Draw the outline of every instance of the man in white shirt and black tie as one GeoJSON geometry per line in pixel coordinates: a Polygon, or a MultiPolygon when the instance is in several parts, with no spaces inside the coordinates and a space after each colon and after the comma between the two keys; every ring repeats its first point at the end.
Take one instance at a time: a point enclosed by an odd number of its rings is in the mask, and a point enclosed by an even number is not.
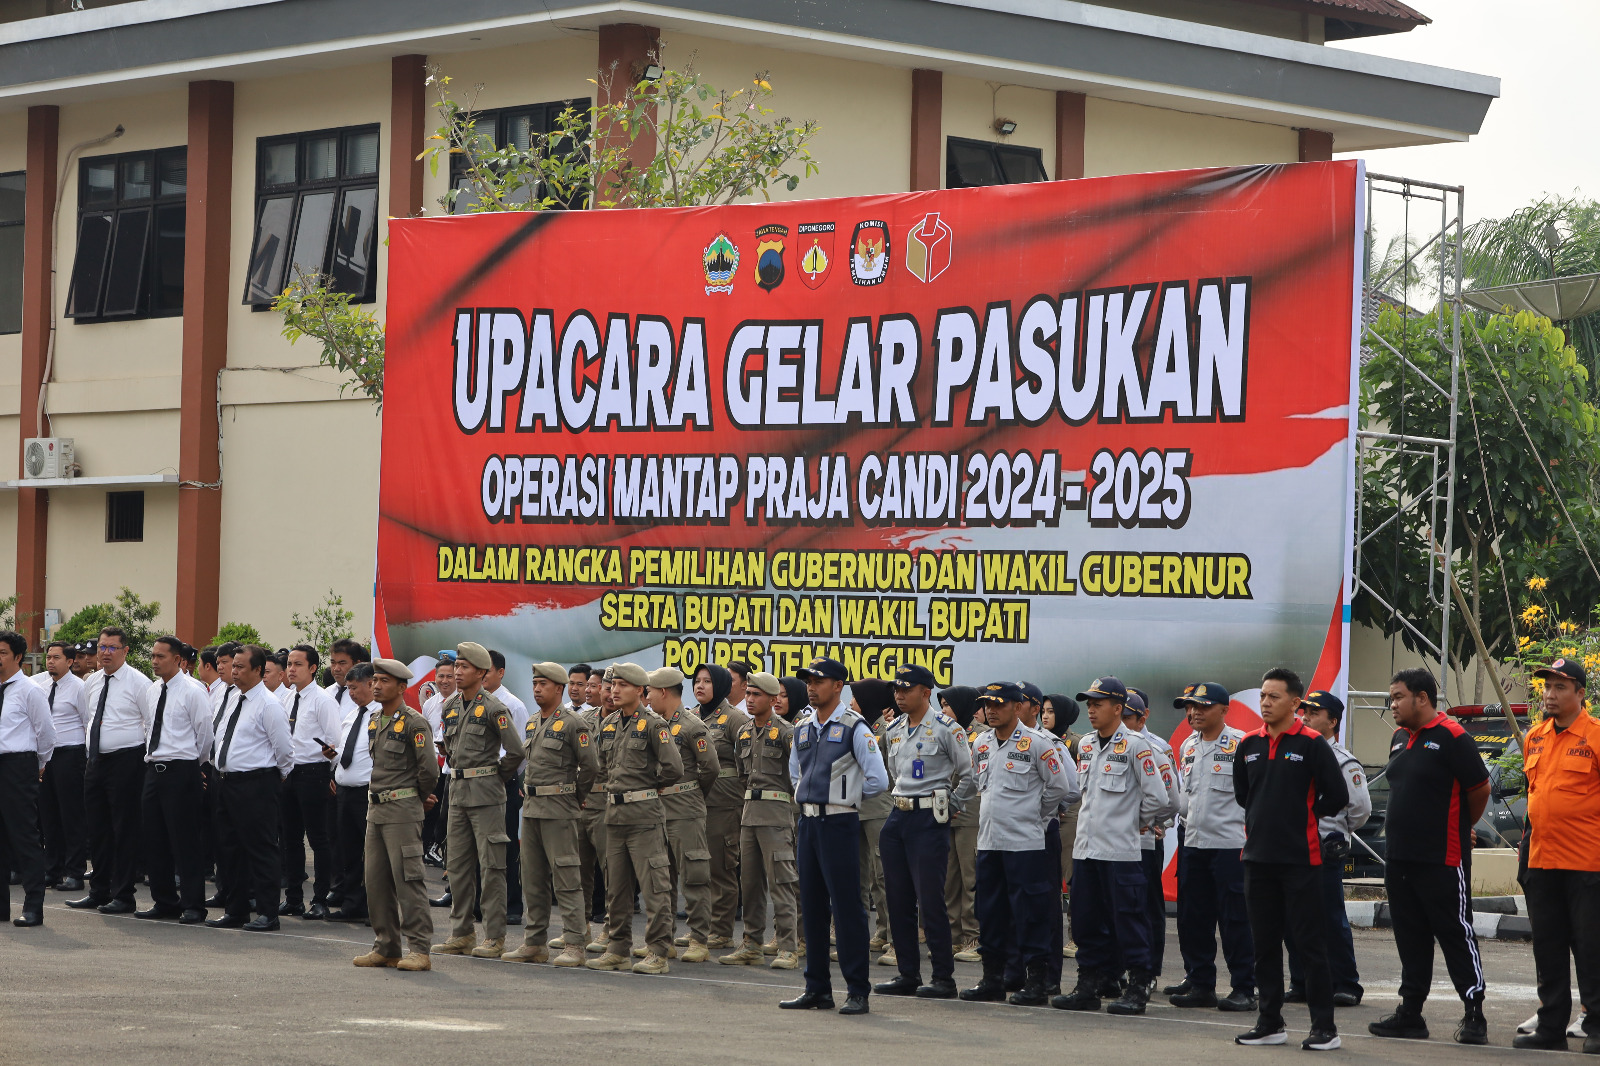
{"type": "Polygon", "coordinates": [[[281,845],[285,898],[277,913],[315,920],[325,919],[333,861],[330,843],[332,761],[339,755],[334,745],[340,737],[340,715],[332,699],[315,683],[320,657],[314,646],[300,644],[288,652],[289,695],[281,701],[288,715],[293,767],[280,794],[282,838],[281,845]],[[309,838],[314,862],[313,896],[309,911],[304,902],[305,844],[309,838]]]}
{"type": "MultiPolygon", "coordinates": [[[[226,864],[221,861],[219,814],[216,801],[220,790],[209,750],[202,760],[201,771],[204,790],[204,810],[201,830],[203,865],[207,871],[215,870],[216,891],[206,902],[207,906],[225,907],[229,885],[226,864]]],[[[200,651],[199,680],[206,686],[211,714],[213,738],[218,734],[224,705],[233,693],[233,656],[239,645],[235,642],[225,642],[220,645],[208,646],[200,651]]]]}
{"type": "Polygon", "coordinates": [[[333,699],[340,715],[347,709],[348,694],[345,690],[347,672],[356,664],[371,661],[371,655],[367,648],[351,638],[342,638],[330,644],[328,666],[334,682],[323,689],[333,699]]]}
{"type": "Polygon", "coordinates": [[[126,662],[129,649],[127,634],[115,625],[102,628],[97,646],[100,668],[86,680],[83,698],[90,711],[85,782],[85,804],[93,869],[87,896],[66,903],[76,909],[96,908],[108,915],[134,912],[134,877],[138,856],[144,769],[144,698],[150,679],[126,662]]]}
{"type": "Polygon", "coordinates": [[[346,675],[348,709],[341,723],[340,753],[334,767],[336,816],[333,849],[335,860],[335,882],[342,905],[328,916],[331,921],[362,921],[368,917],[364,876],[364,854],[369,788],[372,771],[372,754],[368,744],[368,726],[371,715],[381,711],[381,705],[373,699],[374,668],[369,663],[355,664],[346,675]]]}
{"type": "Polygon", "coordinates": [[[56,735],[56,745],[40,786],[40,815],[46,854],[46,878],[49,886],[60,891],[82,891],[87,868],[88,842],[84,809],[84,777],[90,709],[83,701],[83,681],[71,671],[75,648],[71,643],[56,640],[47,646],[44,671],[32,677],[46,697],[56,735]]]}
{"type": "Polygon", "coordinates": [[[292,749],[286,713],[262,682],[268,650],[255,645],[244,645],[233,659],[235,693],[223,712],[221,732],[214,738],[214,763],[219,781],[220,852],[231,873],[225,915],[205,922],[213,928],[242,928],[248,931],[278,931],[281,861],[279,845],[279,787],[292,768],[292,749]],[[255,899],[256,919],[249,920],[251,898],[255,899]]]}
{"type": "MultiPolygon", "coordinates": [[[[39,835],[38,787],[56,742],[50,712],[42,692],[20,672],[22,658],[27,652],[27,641],[14,631],[0,631],[0,856],[9,852],[9,866],[19,874],[24,891],[22,913],[12,924],[23,927],[41,926],[45,883],[45,855],[39,835]]],[[[10,901],[7,893],[3,917],[10,918],[10,901]]]]}
{"type": "Polygon", "coordinates": [[[157,680],[151,682],[145,696],[146,710],[145,774],[142,799],[144,862],[153,899],[152,907],[135,912],[140,919],[178,917],[182,924],[195,924],[205,920],[205,886],[200,837],[204,798],[199,766],[212,747],[211,710],[204,685],[181,671],[183,643],[170,634],[156,639],[149,658],[157,680]]]}

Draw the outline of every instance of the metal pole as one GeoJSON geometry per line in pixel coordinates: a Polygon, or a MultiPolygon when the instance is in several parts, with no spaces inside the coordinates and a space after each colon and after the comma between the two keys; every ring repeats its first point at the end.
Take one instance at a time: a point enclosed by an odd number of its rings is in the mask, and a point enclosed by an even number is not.
{"type": "Polygon", "coordinates": [[[1453,520],[1456,489],[1457,423],[1461,353],[1460,310],[1460,293],[1462,281],[1462,250],[1464,211],[1464,189],[1456,191],[1456,216],[1453,223],[1447,219],[1446,205],[1441,201],[1441,228],[1447,233],[1454,227],[1453,247],[1448,257],[1441,257],[1441,291],[1447,279],[1443,276],[1449,270],[1450,291],[1441,293],[1441,307],[1448,307],[1450,316],[1451,372],[1447,460],[1447,482],[1441,564],[1444,570],[1445,586],[1441,616],[1441,698],[1449,705],[1451,598],[1448,593],[1453,545],[1453,520]]]}

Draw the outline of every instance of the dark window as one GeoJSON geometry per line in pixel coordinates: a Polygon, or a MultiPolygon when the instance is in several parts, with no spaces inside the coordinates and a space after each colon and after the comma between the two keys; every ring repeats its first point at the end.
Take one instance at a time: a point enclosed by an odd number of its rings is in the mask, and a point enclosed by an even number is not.
{"type": "Polygon", "coordinates": [[[355,295],[361,303],[376,300],[376,219],[378,208],[379,126],[364,126],[258,139],[256,221],[243,303],[264,308],[300,275],[328,275],[335,290],[355,295]]]}
{"type": "Polygon", "coordinates": [[[947,163],[946,186],[952,189],[1044,181],[1048,180],[1043,163],[1041,149],[950,137],[947,141],[947,163]]]}
{"type": "Polygon", "coordinates": [[[17,333],[21,330],[23,245],[25,209],[25,176],[23,172],[0,174],[0,334],[17,333]]]}
{"type": "Polygon", "coordinates": [[[186,205],[186,147],[84,159],[80,164],[78,238],[70,279],[67,315],[81,322],[179,315],[182,311],[186,205]]]}
{"type": "MultiPolygon", "coordinates": [[[[556,133],[560,114],[569,107],[581,115],[587,114],[591,103],[589,99],[577,99],[473,113],[475,131],[480,135],[492,138],[495,148],[513,147],[526,154],[533,147],[537,138],[556,133]]],[[[451,186],[459,191],[451,210],[453,214],[470,213],[477,202],[466,173],[466,161],[462,155],[454,153],[451,157],[451,186]]],[[[534,197],[535,189],[523,189],[514,194],[515,202],[526,202],[534,197]]],[[[556,144],[555,151],[568,155],[577,148],[565,139],[556,144]]],[[[567,206],[574,209],[582,206],[581,197],[574,196],[567,206]]]]}
{"type": "Polygon", "coordinates": [[[138,542],[143,541],[145,504],[145,493],[141,491],[107,492],[106,525],[106,542],[138,542]]]}

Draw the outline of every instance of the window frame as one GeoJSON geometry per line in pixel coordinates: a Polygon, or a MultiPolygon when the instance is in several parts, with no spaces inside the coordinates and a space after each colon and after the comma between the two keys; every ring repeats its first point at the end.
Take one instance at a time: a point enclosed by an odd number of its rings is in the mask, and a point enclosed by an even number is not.
{"type": "MultiPolygon", "coordinates": [[[[534,134],[546,135],[554,132],[555,119],[569,107],[583,115],[592,107],[592,98],[586,97],[479,110],[471,113],[479,132],[484,132],[487,123],[494,123],[490,134],[496,149],[502,149],[508,144],[509,122],[518,116],[528,114],[541,114],[542,122],[537,126],[530,122],[530,142],[534,134]]],[[[461,154],[451,153],[448,188],[456,189],[465,176],[466,161],[461,154]]],[[[457,206],[464,202],[459,194],[449,210],[451,215],[473,213],[457,206]]],[[[581,203],[570,203],[559,209],[583,210],[581,203]]],[[[586,140],[581,149],[587,151],[588,145],[586,140]]]]}
{"type": "MultiPolygon", "coordinates": [[[[24,233],[26,218],[26,170],[9,171],[0,174],[0,180],[15,178],[19,178],[23,200],[23,209],[14,220],[0,216],[0,231],[18,230],[19,235],[24,233]]],[[[5,298],[14,298],[17,329],[6,329],[0,326],[0,336],[16,334],[21,331],[22,291],[22,257],[24,250],[20,236],[18,242],[17,278],[18,282],[15,293],[5,298]]]]}
{"type": "Polygon", "coordinates": [[[1015,182],[1004,180],[1005,170],[1000,150],[1030,157],[1038,162],[1040,176],[1037,181],[1051,180],[1044,164],[1043,149],[1006,142],[987,141],[951,136],[946,136],[945,188],[951,189],[987,187],[962,181],[951,151],[952,147],[983,149],[989,156],[995,173],[1003,179],[993,184],[1029,184],[1034,182],[1015,182]]]}
{"type": "Polygon", "coordinates": [[[351,294],[357,304],[377,302],[379,218],[382,159],[382,124],[366,123],[257,138],[254,212],[242,303],[257,311],[269,310],[271,301],[265,294],[269,287],[280,293],[288,283],[287,270],[294,261],[308,202],[331,194],[333,198],[326,225],[319,273],[334,276],[336,291],[348,291],[338,286],[341,255],[345,271],[361,251],[366,255],[364,291],[351,294]],[[276,228],[267,236],[278,241],[266,266],[270,276],[259,280],[264,218],[271,204],[290,200],[288,219],[280,231],[276,228]],[[352,140],[369,134],[377,138],[373,166],[370,173],[347,174],[347,153],[352,140]],[[308,145],[334,137],[334,176],[307,178],[308,145]],[[294,145],[295,181],[268,184],[268,151],[284,145],[294,145]],[[366,200],[368,221],[357,229],[355,241],[365,232],[366,249],[355,248],[342,239],[346,232],[343,220],[357,195],[366,200]]]}
{"type": "Polygon", "coordinates": [[[78,161],[78,205],[73,258],[69,272],[64,316],[77,324],[91,324],[182,316],[183,310],[183,263],[186,253],[187,216],[187,145],[85,157],[78,161]],[[91,272],[97,286],[92,306],[78,310],[79,285],[91,276],[78,261],[87,222],[109,217],[108,231],[100,261],[91,272]],[[127,164],[142,159],[148,163],[148,195],[127,195],[127,164]],[[110,197],[91,203],[89,177],[92,170],[110,165],[113,176],[110,197]],[[180,192],[162,192],[163,164],[179,159],[185,176],[180,192]],[[181,211],[183,223],[176,248],[160,239],[159,221],[181,211]],[[176,259],[178,283],[176,303],[166,302],[158,290],[159,279],[171,274],[169,259],[176,259]],[[139,240],[142,245],[137,255],[119,256],[123,237],[139,240]],[[114,284],[122,285],[124,300],[114,309],[107,306],[114,284]],[[135,271],[131,283],[113,272],[120,263],[135,271]]]}
{"type": "Polygon", "coordinates": [[[144,539],[146,510],[148,501],[144,490],[112,490],[106,492],[105,542],[109,544],[120,543],[142,543],[144,539]],[[133,518],[127,514],[119,514],[119,506],[124,507],[131,505],[137,497],[137,536],[113,535],[127,532],[133,518]]]}

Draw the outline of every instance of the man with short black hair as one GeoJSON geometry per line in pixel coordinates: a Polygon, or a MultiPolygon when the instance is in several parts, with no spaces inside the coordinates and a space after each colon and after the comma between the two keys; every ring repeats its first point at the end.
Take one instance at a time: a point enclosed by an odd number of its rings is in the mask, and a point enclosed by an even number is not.
{"type": "MultiPolygon", "coordinates": [[[[369,916],[364,877],[364,846],[373,762],[368,736],[373,715],[382,713],[374,692],[375,671],[371,664],[354,664],[346,674],[347,710],[340,724],[339,754],[334,766],[334,832],[332,838],[333,866],[332,889],[338,892],[340,907],[327,915],[330,921],[363,921],[369,916]]],[[[431,756],[432,742],[429,737],[425,754],[431,756]]]]}
{"type": "Polygon", "coordinates": [[[209,703],[204,685],[181,671],[183,641],[169,634],[154,641],[149,659],[157,678],[149,684],[145,699],[145,771],[142,800],[143,855],[153,901],[151,907],[134,915],[142,919],[178,917],[182,924],[195,924],[205,920],[205,884],[199,833],[203,807],[200,763],[210,752],[213,739],[209,703]]]}
{"type": "Polygon", "coordinates": [[[586,693],[588,681],[594,670],[588,663],[579,663],[568,669],[567,700],[566,709],[581,715],[586,713],[587,707],[586,693]]]}
{"type": "Polygon", "coordinates": [[[95,641],[85,641],[75,646],[71,670],[73,674],[82,680],[86,680],[97,668],[97,650],[95,641]]]}
{"type": "Polygon", "coordinates": [[[731,686],[727,700],[729,704],[747,715],[746,700],[748,688],[748,678],[754,667],[748,662],[741,660],[733,660],[726,666],[731,676],[731,686]]]}
{"type": "Polygon", "coordinates": [[[278,914],[318,921],[327,917],[330,882],[334,865],[331,844],[332,762],[340,754],[332,745],[340,737],[341,717],[332,699],[315,684],[320,657],[313,645],[299,644],[287,655],[288,696],[280,701],[287,713],[293,766],[279,796],[282,816],[281,849],[285,897],[278,914]],[[313,896],[308,910],[304,897],[306,843],[309,839],[313,856],[313,896]]]}
{"type": "Polygon", "coordinates": [[[47,861],[46,879],[50,886],[60,891],[81,891],[87,868],[88,850],[84,803],[84,781],[87,733],[92,711],[83,700],[83,681],[71,671],[75,647],[66,641],[53,641],[47,646],[44,671],[33,678],[45,694],[57,741],[40,786],[40,810],[47,861]]]}
{"type": "Polygon", "coordinates": [[[1454,719],[1437,708],[1437,682],[1427,670],[1416,668],[1399,671],[1390,684],[1390,710],[1396,726],[1385,776],[1390,789],[1385,829],[1387,847],[1384,878],[1395,943],[1401,961],[1400,1009],[1369,1026],[1372,1035],[1425,1040],[1429,1035],[1422,1011],[1432,983],[1434,944],[1436,939],[1465,1011],[1453,1037],[1460,1044],[1486,1044],[1487,1028],[1482,1008],[1485,982],[1472,921],[1470,866],[1473,826],[1486,808],[1489,796],[1488,771],[1472,736],[1454,719]]]}
{"type": "MultiPolygon", "coordinates": [[[[10,866],[19,874],[24,893],[22,913],[12,924],[21,927],[41,926],[45,884],[45,856],[39,833],[38,785],[55,746],[55,732],[44,694],[20,673],[22,658],[27,652],[27,640],[11,630],[0,631],[0,858],[9,855],[10,862],[0,866],[10,866]]],[[[10,917],[10,901],[7,893],[0,921],[10,917]]]]}
{"type": "Polygon", "coordinates": [[[331,684],[324,686],[324,690],[333,700],[342,714],[347,693],[345,691],[345,678],[350,668],[356,664],[371,661],[371,653],[364,645],[351,638],[342,638],[334,641],[330,646],[327,666],[333,679],[331,684]]]}

